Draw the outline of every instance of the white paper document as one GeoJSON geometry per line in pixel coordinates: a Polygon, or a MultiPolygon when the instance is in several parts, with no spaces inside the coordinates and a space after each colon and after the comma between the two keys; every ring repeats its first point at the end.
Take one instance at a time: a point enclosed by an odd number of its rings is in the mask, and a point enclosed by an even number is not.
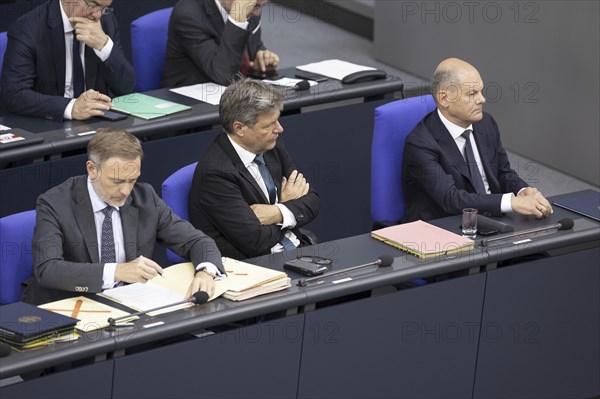
{"type": "Polygon", "coordinates": [[[375,70],[376,68],[360,65],[336,59],[331,59],[299,66],[295,67],[300,70],[325,76],[329,78],[340,80],[353,73],[362,71],[375,70]]]}
{"type": "MultiPolygon", "coordinates": [[[[296,84],[304,80],[304,79],[289,78],[285,77],[277,80],[263,80],[263,82],[268,84],[287,87],[292,88],[294,88],[296,84]]],[[[307,80],[308,84],[309,82],[310,87],[317,85],[317,81],[307,80]]]]}
{"type": "Polygon", "coordinates": [[[204,83],[176,88],[170,89],[172,92],[195,99],[201,101],[214,105],[218,105],[220,101],[222,95],[226,87],[215,83],[210,82],[208,83],[204,83]]]}

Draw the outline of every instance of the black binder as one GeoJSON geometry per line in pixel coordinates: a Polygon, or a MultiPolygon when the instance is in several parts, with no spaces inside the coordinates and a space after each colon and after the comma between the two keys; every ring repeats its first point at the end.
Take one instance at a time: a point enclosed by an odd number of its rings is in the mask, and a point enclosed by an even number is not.
{"type": "Polygon", "coordinates": [[[75,325],[78,321],[77,319],[39,308],[35,306],[22,302],[17,302],[11,304],[0,306],[0,340],[4,341],[17,347],[21,347],[27,344],[37,341],[64,334],[74,330],[75,325]]]}

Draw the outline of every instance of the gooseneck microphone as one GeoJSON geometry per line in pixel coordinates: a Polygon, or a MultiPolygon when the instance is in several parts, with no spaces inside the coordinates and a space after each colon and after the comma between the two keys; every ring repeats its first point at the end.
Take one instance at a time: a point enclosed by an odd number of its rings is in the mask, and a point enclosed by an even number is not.
{"type": "Polygon", "coordinates": [[[7,344],[2,342],[1,344],[0,342],[0,358],[5,357],[11,354],[12,350],[10,346],[10,345],[7,344]]]}
{"type": "Polygon", "coordinates": [[[322,274],[318,276],[305,279],[300,279],[296,285],[303,287],[307,285],[308,283],[320,280],[324,278],[360,269],[366,267],[375,265],[379,267],[387,267],[393,264],[394,259],[391,255],[387,254],[382,254],[374,261],[364,264],[337,271],[322,274]]]}
{"type": "Polygon", "coordinates": [[[190,299],[185,300],[170,304],[161,306],[151,309],[146,310],[123,316],[116,318],[108,318],[109,325],[112,327],[116,327],[118,322],[122,320],[128,319],[134,316],[138,316],[142,314],[148,313],[164,309],[180,305],[189,303],[198,304],[202,304],[207,302],[209,298],[208,292],[203,291],[199,291],[194,293],[190,299]]]}
{"type": "Polygon", "coordinates": [[[480,243],[481,246],[487,246],[491,243],[497,241],[515,237],[519,237],[525,235],[548,231],[551,230],[557,230],[555,231],[572,229],[574,225],[574,221],[569,218],[564,218],[557,223],[552,225],[535,228],[527,230],[524,230],[505,235],[483,240],[480,243]]]}

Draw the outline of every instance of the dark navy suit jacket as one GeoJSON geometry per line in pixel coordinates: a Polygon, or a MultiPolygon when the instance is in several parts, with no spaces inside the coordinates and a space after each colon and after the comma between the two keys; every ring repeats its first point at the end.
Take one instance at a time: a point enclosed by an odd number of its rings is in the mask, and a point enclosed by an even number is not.
{"type": "MultiPolygon", "coordinates": [[[[51,0],[19,18],[10,27],[8,33],[8,42],[3,65],[1,84],[2,97],[7,111],[17,114],[40,117],[48,119],[62,121],[64,112],[70,100],[64,97],[65,85],[65,38],[63,24],[58,0],[51,0]]],[[[110,56],[104,63],[97,57],[92,48],[85,46],[85,68],[86,88],[96,90],[111,97],[131,93],[135,85],[135,74],[133,68],[126,58],[121,47],[116,19],[111,13],[102,17],[101,22],[104,32],[115,42],[110,56]]]]}
{"type": "Polygon", "coordinates": [[[404,222],[419,220],[430,220],[461,213],[463,208],[470,207],[477,208],[481,214],[501,214],[501,199],[503,194],[511,192],[516,195],[520,189],[528,186],[510,166],[508,158],[501,142],[499,129],[494,119],[488,114],[484,112],[482,120],[473,124],[473,133],[489,185],[491,194],[477,194],[471,182],[469,169],[454,140],[440,119],[438,111],[434,110],[426,116],[413,130],[406,139],[403,160],[403,184],[405,199],[405,211],[404,222]]]}

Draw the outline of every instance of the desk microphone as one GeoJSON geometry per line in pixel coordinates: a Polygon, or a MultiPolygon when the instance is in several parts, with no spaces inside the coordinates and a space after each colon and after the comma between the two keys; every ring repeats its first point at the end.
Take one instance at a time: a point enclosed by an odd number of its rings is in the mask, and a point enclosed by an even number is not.
{"type": "Polygon", "coordinates": [[[390,266],[394,262],[394,258],[388,254],[381,254],[377,260],[361,265],[356,266],[346,269],[331,272],[323,274],[319,276],[313,277],[306,279],[302,279],[298,281],[297,285],[303,287],[310,283],[333,275],[337,275],[343,273],[360,269],[369,266],[376,265],[379,267],[386,267],[390,266]]]}
{"type": "Polygon", "coordinates": [[[108,318],[109,325],[112,327],[117,327],[117,322],[121,320],[128,319],[135,316],[156,311],[175,306],[189,303],[198,304],[202,304],[207,302],[209,298],[208,292],[203,291],[198,291],[193,294],[191,298],[186,300],[181,301],[171,304],[161,306],[151,309],[146,310],[123,316],[116,318],[108,318]]]}
{"type": "Polygon", "coordinates": [[[0,358],[8,356],[11,354],[12,351],[11,346],[5,343],[0,343],[0,358]]]}
{"type": "Polygon", "coordinates": [[[557,231],[561,230],[565,230],[572,229],[574,225],[574,221],[569,218],[564,218],[557,223],[552,225],[535,228],[512,233],[507,235],[495,237],[490,239],[482,240],[480,243],[481,246],[488,246],[492,242],[520,236],[542,232],[556,229],[557,231]]]}

